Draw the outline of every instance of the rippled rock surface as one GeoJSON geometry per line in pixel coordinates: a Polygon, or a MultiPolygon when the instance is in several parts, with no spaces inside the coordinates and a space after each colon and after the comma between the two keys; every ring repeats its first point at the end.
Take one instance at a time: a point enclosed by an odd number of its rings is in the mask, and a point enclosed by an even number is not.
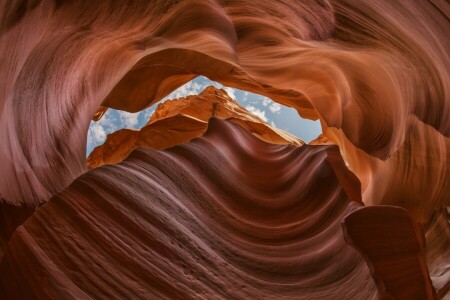
{"type": "Polygon", "coordinates": [[[237,124],[212,119],[206,134],[190,143],[161,152],[142,148],[137,149],[123,162],[114,166],[102,166],[83,175],[39,209],[27,223],[18,229],[9,243],[0,267],[1,290],[12,298],[57,298],[61,296],[77,298],[157,298],[180,299],[202,298],[245,299],[251,298],[320,299],[327,297],[376,299],[377,290],[368,268],[361,255],[344,241],[340,223],[343,217],[361,205],[356,177],[346,169],[336,146],[307,146],[301,147],[274,145],[260,141],[237,124]]]}
{"type": "Polygon", "coordinates": [[[450,11],[447,1],[403,0],[264,1],[234,0],[134,1],[16,1],[0,3],[0,272],[1,298],[167,297],[174,298],[248,298],[365,299],[376,298],[421,299],[448,298],[450,289],[449,228],[450,184],[450,11]],[[98,119],[107,107],[137,113],[200,74],[222,84],[260,94],[296,109],[302,117],[321,120],[323,134],[311,145],[298,147],[268,144],[253,137],[245,127],[230,121],[213,121],[218,127],[190,143],[163,151],[138,148],[121,163],[88,171],[85,155],[87,130],[92,116],[98,119]]]}

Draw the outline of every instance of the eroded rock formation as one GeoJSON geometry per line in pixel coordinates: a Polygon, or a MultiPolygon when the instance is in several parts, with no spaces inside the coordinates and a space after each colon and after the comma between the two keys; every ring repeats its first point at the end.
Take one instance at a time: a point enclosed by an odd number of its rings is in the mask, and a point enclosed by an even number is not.
{"type": "MultiPolygon", "coordinates": [[[[255,1],[244,0],[114,1],[18,1],[0,3],[0,192],[1,240],[0,284],[3,297],[98,298],[136,296],[270,298],[387,298],[448,298],[450,287],[449,231],[448,210],[450,203],[450,38],[449,5],[444,1],[305,0],[255,1]],[[263,144],[235,123],[225,122],[220,126],[233,129],[246,138],[225,140],[208,131],[210,135],[164,152],[139,148],[117,166],[103,166],[87,172],[85,156],[86,133],[92,116],[98,119],[107,107],[135,112],[151,105],[199,74],[226,85],[258,93],[296,109],[302,117],[320,120],[324,131],[315,144],[335,144],[297,147],[263,144]],[[224,189],[226,175],[217,164],[227,162],[234,178],[226,190],[197,204],[195,196],[224,189]],[[396,280],[395,266],[411,266],[411,284],[396,280]],[[388,238],[390,232],[407,243],[396,253],[396,241],[388,238]],[[173,173],[175,166],[183,166],[192,172],[183,177],[173,173]],[[383,223],[383,212],[402,220],[383,223]],[[169,165],[161,164],[161,157],[181,160],[169,165]],[[247,165],[256,160],[261,165],[256,173],[247,165]],[[310,201],[290,195],[294,192],[314,198],[310,201]],[[374,245],[364,236],[373,230],[374,245]],[[340,221],[349,234],[344,241],[340,221]],[[340,161],[338,172],[329,160],[340,161]],[[231,158],[217,162],[212,155],[231,158]],[[322,168],[328,177],[319,181],[322,168]],[[224,211],[220,204],[235,205],[224,211]],[[384,244],[388,249],[379,260],[384,244]],[[231,195],[243,196],[241,203],[231,195]],[[301,172],[300,165],[312,172],[301,172]],[[357,206],[370,205],[354,212],[357,206]],[[280,173],[270,173],[268,166],[280,173]]],[[[181,114],[160,121],[179,122],[181,114]]],[[[137,139],[124,147],[130,151],[137,139]]]]}
{"type": "Polygon", "coordinates": [[[375,299],[378,292],[367,265],[357,251],[344,241],[340,222],[345,215],[362,205],[357,178],[346,169],[336,146],[312,146],[296,147],[269,144],[258,140],[240,126],[229,122],[211,120],[208,131],[204,136],[189,143],[160,152],[143,148],[136,150],[123,162],[114,166],[102,166],[83,175],[39,209],[27,223],[19,229],[9,243],[0,266],[0,284],[3,295],[22,298],[58,298],[61,294],[68,298],[105,298],[232,299],[241,298],[322,299],[326,295],[338,299],[346,298],[375,299]]]}
{"type": "MultiPolygon", "coordinates": [[[[169,100],[159,104],[151,118],[145,126],[139,130],[121,129],[107,136],[105,143],[95,148],[89,156],[87,162],[89,168],[94,168],[106,164],[114,164],[120,162],[137,147],[144,147],[161,150],[187,142],[194,138],[199,137],[206,131],[209,118],[213,117],[221,119],[227,119],[239,124],[262,140],[277,144],[290,144],[299,146],[305,144],[302,140],[284,131],[271,126],[256,116],[248,112],[235,101],[229,97],[225,90],[209,86],[198,95],[179,99],[169,100]]],[[[99,113],[103,114],[105,110],[101,108],[99,113]]]]}

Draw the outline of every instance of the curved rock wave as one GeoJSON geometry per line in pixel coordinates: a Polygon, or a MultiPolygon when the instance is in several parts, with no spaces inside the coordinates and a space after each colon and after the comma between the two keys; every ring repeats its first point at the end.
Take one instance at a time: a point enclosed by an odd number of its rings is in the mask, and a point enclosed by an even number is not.
{"type": "Polygon", "coordinates": [[[344,241],[340,223],[344,216],[362,205],[356,177],[347,170],[336,146],[307,146],[275,145],[263,142],[232,122],[212,119],[205,135],[189,143],[160,152],[146,148],[139,148],[120,164],[96,168],[76,179],[71,185],[40,208],[11,238],[0,266],[0,284],[2,294],[14,298],[93,298],[246,299],[250,298],[271,299],[275,297],[285,299],[376,299],[378,291],[364,259],[344,241]]]}
{"type": "MultiPolygon", "coordinates": [[[[357,165],[370,166],[357,174],[363,185],[363,200],[393,205],[389,196],[374,189],[364,189],[395,175],[395,171],[381,163],[379,168],[366,160],[376,157],[387,161],[403,146],[412,147],[414,143],[428,145],[447,158],[449,151],[439,140],[448,142],[450,130],[449,83],[450,61],[446,49],[450,48],[448,36],[449,21],[445,6],[426,1],[356,1],[350,0],[322,1],[260,1],[257,8],[252,1],[195,1],[134,2],[126,6],[114,6],[115,1],[105,1],[100,5],[82,1],[67,3],[43,1],[28,6],[19,2],[2,6],[3,19],[0,40],[2,85],[0,139],[7,142],[0,149],[4,163],[1,172],[0,190],[2,201],[11,204],[35,205],[44,202],[85,171],[85,138],[90,119],[100,105],[130,111],[138,111],[161,99],[177,87],[200,74],[223,84],[265,95],[277,102],[296,108],[303,117],[321,120],[324,129],[338,128],[336,142],[348,139],[347,148],[365,153],[370,157],[345,158],[358,171],[357,165]],[[430,130],[419,129],[427,136],[417,141],[408,141],[411,118],[416,118],[430,130]]],[[[448,197],[440,196],[430,208],[438,210],[449,203],[448,197]]],[[[429,162],[421,160],[413,168],[419,172],[429,162]]]]}
{"type": "Polygon", "coordinates": [[[106,298],[231,299],[338,299],[418,298],[436,295],[426,268],[423,234],[417,234],[419,226],[404,210],[379,207],[384,213],[366,213],[361,200],[358,180],[346,167],[336,146],[309,146],[275,145],[264,142],[251,135],[246,129],[232,122],[212,119],[205,135],[188,143],[162,151],[139,148],[118,165],[99,167],[84,174],[43,206],[22,226],[16,230],[8,245],[0,265],[0,293],[8,298],[106,298]],[[347,233],[358,248],[369,253],[366,259],[345,241],[340,222],[345,224],[347,233]],[[399,256],[407,258],[404,268],[397,269],[399,256]],[[382,278],[372,277],[372,264],[382,278]],[[387,216],[389,223],[376,220],[387,216]],[[379,262],[379,256],[389,264],[379,262]]]}
{"type": "MultiPolygon", "coordinates": [[[[402,207],[425,228],[427,264],[439,298],[448,295],[448,220],[443,217],[450,204],[450,68],[449,9],[445,2],[408,0],[258,1],[193,0],[189,1],[132,1],[128,3],[80,1],[18,1],[0,3],[0,188],[1,214],[12,220],[2,220],[1,237],[6,250],[1,262],[2,289],[9,294],[15,286],[17,291],[50,297],[68,291],[75,297],[84,297],[78,292],[124,296],[120,285],[112,285],[114,272],[101,272],[100,267],[121,269],[120,257],[128,257],[127,264],[138,256],[121,255],[136,248],[126,246],[149,236],[122,233],[135,222],[147,220],[139,209],[122,207],[129,215],[112,210],[100,211],[91,196],[110,208],[122,203],[106,197],[102,184],[113,190],[121,186],[118,178],[128,185],[120,199],[141,199],[139,183],[153,181],[138,174],[149,172],[126,161],[116,166],[103,166],[87,173],[85,157],[86,135],[90,120],[100,106],[135,112],[147,107],[200,74],[222,84],[265,95],[277,102],[295,108],[301,116],[321,121],[324,132],[318,143],[335,143],[345,162],[362,184],[339,181],[347,195],[357,195],[367,205],[393,205],[402,207]],[[129,223],[115,224],[122,240],[106,243],[107,228],[91,223],[97,218],[105,223],[120,218],[129,223]],[[106,253],[117,258],[113,267],[101,258],[105,253],[94,247],[121,244],[116,253],[106,253]],[[84,268],[99,285],[93,286],[78,274],[84,268]],[[87,187],[95,182],[102,196],[87,187]],[[103,244],[89,241],[100,236],[104,237],[103,244]],[[125,170],[137,175],[120,177],[125,170]],[[26,264],[43,266],[35,269],[26,268],[26,264]],[[13,230],[31,215],[27,223],[13,230]],[[91,219],[80,222],[86,214],[91,219]]],[[[329,294],[356,290],[364,296],[385,292],[374,283],[365,263],[348,244],[336,242],[342,252],[338,257],[344,261],[348,255],[362,263],[347,261],[341,267],[354,282],[354,290],[343,278],[334,289],[325,269],[335,265],[324,265],[318,281],[329,294]],[[361,278],[369,278],[364,286],[348,268],[358,269],[361,278]]],[[[269,272],[276,278],[296,278],[302,290],[302,274],[284,273],[268,260],[253,266],[262,279],[269,272]]],[[[125,286],[139,294],[147,292],[139,275],[151,276],[143,270],[140,274],[128,273],[125,286]]],[[[286,170],[277,177],[259,178],[260,172],[251,173],[262,183],[262,192],[292,173],[286,170]]],[[[325,216],[315,230],[333,230],[343,214],[325,216]]],[[[304,188],[303,193],[328,191],[328,186],[318,186],[316,180],[308,186],[299,181],[293,189],[304,188]]],[[[267,295],[290,295],[288,286],[267,284],[267,295]]],[[[245,258],[260,259],[258,255],[246,257],[248,241],[241,237],[237,246],[245,270],[245,258]]],[[[245,174],[245,164],[236,165],[240,158],[228,151],[235,161],[226,160],[237,174],[245,174]]],[[[166,273],[158,273],[162,277],[152,278],[162,295],[167,286],[166,273]]],[[[236,289],[239,285],[231,284],[227,292],[238,297],[251,295],[236,289]]],[[[243,230],[248,238],[262,220],[258,219],[243,230]]],[[[218,285],[211,283],[212,291],[202,287],[205,295],[220,295],[218,285]]],[[[273,203],[256,192],[258,201],[276,211],[273,203]]],[[[314,246],[304,257],[327,254],[314,246]]],[[[141,159],[159,152],[140,150],[135,152],[141,159]]],[[[184,219],[196,215],[190,207],[180,213],[184,219]]],[[[309,286],[304,295],[324,296],[309,286]]],[[[247,214],[255,214],[265,212],[249,206],[247,214]]],[[[228,238],[225,229],[216,243],[221,243],[228,238]]],[[[343,235],[336,229],[332,236],[339,240],[343,235]]],[[[323,195],[317,202],[324,204],[330,197],[323,195]]],[[[177,227],[183,234],[194,229],[177,227]]],[[[288,222],[291,211],[279,222],[288,222]]],[[[331,145],[312,149],[336,149],[331,145]]],[[[184,292],[173,283],[171,290],[184,292]]],[[[308,146],[295,151],[313,151],[308,146]]],[[[270,156],[260,160],[270,165],[270,156]]],[[[141,207],[142,201],[136,200],[133,205],[141,207]]],[[[273,145],[271,149],[290,149],[273,145]]]]}

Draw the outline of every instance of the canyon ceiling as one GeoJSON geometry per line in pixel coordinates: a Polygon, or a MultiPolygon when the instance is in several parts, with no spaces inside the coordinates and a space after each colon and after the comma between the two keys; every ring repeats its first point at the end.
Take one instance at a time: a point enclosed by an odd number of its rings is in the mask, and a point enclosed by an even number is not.
{"type": "Polygon", "coordinates": [[[274,0],[36,1],[11,0],[0,3],[0,299],[381,299],[450,299],[450,4],[444,0],[274,0]],[[142,111],[200,75],[223,85],[262,95],[296,110],[301,117],[320,121],[323,133],[308,144],[250,114],[227,95],[225,90],[210,87],[198,95],[165,102],[140,131],[122,130],[114,133],[86,159],[86,141],[90,120],[100,120],[108,108],[132,112],[142,111]]]}

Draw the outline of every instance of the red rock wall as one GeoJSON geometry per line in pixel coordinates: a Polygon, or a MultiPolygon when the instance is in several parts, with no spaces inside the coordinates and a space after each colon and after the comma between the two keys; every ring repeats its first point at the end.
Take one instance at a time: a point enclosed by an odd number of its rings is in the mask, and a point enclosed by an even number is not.
{"type": "Polygon", "coordinates": [[[340,299],[351,296],[361,299],[376,299],[377,288],[361,255],[344,241],[340,223],[344,216],[362,205],[356,177],[346,169],[336,146],[309,146],[299,147],[268,144],[257,139],[240,126],[230,122],[211,120],[206,135],[187,144],[160,152],[140,147],[119,165],[99,167],[83,175],[39,209],[25,225],[19,228],[9,243],[0,266],[0,292],[13,298],[68,298],[217,299],[268,299],[273,298],[320,299],[331,296],[340,299]]]}
{"type": "MultiPolygon", "coordinates": [[[[11,205],[21,207],[22,212],[12,215],[1,224],[21,224],[30,209],[46,202],[57,193],[66,189],[72,181],[87,171],[85,159],[86,135],[90,120],[100,105],[135,112],[147,107],[197,75],[203,75],[221,83],[265,95],[280,103],[296,108],[303,117],[321,120],[324,131],[323,140],[337,144],[343,159],[361,182],[360,196],[366,205],[388,204],[405,208],[413,219],[424,226],[427,239],[425,252],[430,276],[441,298],[449,291],[449,260],[445,259],[449,237],[447,208],[450,204],[450,108],[449,5],[441,0],[373,1],[369,0],[303,1],[240,1],[186,0],[182,1],[131,1],[127,3],[115,1],[32,1],[4,1],[0,5],[0,196],[3,212],[11,205]],[[436,244],[437,235],[444,241],[436,244]]],[[[49,223],[63,217],[65,211],[57,210],[49,220],[48,212],[56,201],[52,200],[40,208],[11,238],[1,262],[3,270],[22,270],[7,278],[23,293],[55,297],[66,291],[76,289],[64,276],[72,265],[61,268],[58,262],[46,266],[45,252],[72,255],[65,261],[86,261],[69,251],[50,243],[48,248],[38,252],[33,235],[27,235],[43,215],[49,223]],[[24,265],[43,264],[40,272],[56,272],[46,287],[24,265]],[[26,285],[29,289],[20,289],[22,276],[34,281],[26,285]],[[16,262],[14,256],[35,259],[24,264],[16,262]],[[19,251],[11,254],[10,246],[19,251]]],[[[13,227],[1,227],[1,236],[8,240],[13,227]]],[[[328,290],[324,281],[320,281],[324,290],[328,290]]],[[[357,291],[368,291],[359,285],[357,291]]],[[[273,295],[283,294],[278,289],[273,295]]]]}

